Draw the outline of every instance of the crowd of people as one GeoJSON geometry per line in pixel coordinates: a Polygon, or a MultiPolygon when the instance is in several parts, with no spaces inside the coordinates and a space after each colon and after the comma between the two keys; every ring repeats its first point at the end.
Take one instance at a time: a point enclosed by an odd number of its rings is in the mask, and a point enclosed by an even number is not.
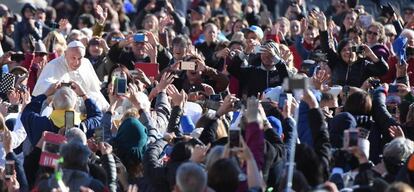
{"type": "Polygon", "coordinates": [[[411,86],[414,82],[414,4],[406,4],[396,1],[389,3],[373,0],[373,7],[366,7],[357,0],[332,0],[323,2],[327,7],[319,7],[311,1],[299,0],[49,0],[48,5],[23,3],[20,12],[0,3],[0,191],[121,191],[168,192],[299,191],[347,191],[414,192],[414,90],[411,86]]]}

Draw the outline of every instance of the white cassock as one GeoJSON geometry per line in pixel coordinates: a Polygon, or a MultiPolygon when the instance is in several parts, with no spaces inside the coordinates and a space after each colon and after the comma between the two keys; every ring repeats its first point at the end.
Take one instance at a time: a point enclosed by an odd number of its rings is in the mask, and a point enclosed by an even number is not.
{"type": "Polygon", "coordinates": [[[82,57],[80,67],[74,71],[70,71],[68,65],[64,56],[60,56],[46,64],[39,77],[32,93],[34,97],[43,94],[49,88],[51,84],[58,82],[66,82],[73,81],[79,84],[85,91],[88,96],[95,101],[98,106],[100,110],[105,110],[110,106],[100,91],[100,85],[101,83],[96,74],[94,70],[92,65],[88,59],[82,57]]]}

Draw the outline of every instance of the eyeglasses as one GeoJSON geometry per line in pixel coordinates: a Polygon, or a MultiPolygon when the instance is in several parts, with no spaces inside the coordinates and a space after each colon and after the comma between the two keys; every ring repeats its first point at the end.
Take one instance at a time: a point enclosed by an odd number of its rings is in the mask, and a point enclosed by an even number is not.
{"type": "Polygon", "coordinates": [[[378,33],[376,32],[371,31],[367,31],[368,36],[369,35],[373,35],[378,36],[378,33]]]}
{"type": "Polygon", "coordinates": [[[395,36],[395,34],[391,33],[386,33],[386,36],[391,37],[395,36]]]}

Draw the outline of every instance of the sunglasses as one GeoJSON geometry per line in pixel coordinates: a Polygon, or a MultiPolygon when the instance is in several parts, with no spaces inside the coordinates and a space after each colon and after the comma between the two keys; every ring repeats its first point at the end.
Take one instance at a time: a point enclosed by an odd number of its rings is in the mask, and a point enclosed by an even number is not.
{"type": "Polygon", "coordinates": [[[391,37],[395,36],[395,34],[389,33],[387,33],[386,36],[391,37]]]}
{"type": "Polygon", "coordinates": [[[378,33],[376,32],[371,31],[367,31],[368,36],[369,35],[373,35],[378,36],[378,33]]]}

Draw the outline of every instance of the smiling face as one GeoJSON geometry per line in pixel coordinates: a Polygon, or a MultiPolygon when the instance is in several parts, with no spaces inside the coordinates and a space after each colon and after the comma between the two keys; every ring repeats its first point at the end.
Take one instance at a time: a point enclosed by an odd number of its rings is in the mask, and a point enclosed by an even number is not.
{"type": "Polygon", "coordinates": [[[182,46],[174,46],[173,49],[173,56],[175,60],[182,60],[184,57],[187,51],[187,48],[182,46]]]}
{"type": "Polygon", "coordinates": [[[370,26],[366,32],[366,39],[368,45],[373,44],[378,43],[380,35],[380,31],[378,27],[374,26],[370,26]]]}
{"type": "Polygon", "coordinates": [[[88,50],[90,55],[94,57],[98,57],[98,56],[102,55],[103,51],[103,48],[100,47],[99,44],[90,44],[88,50]]]}
{"type": "Polygon", "coordinates": [[[314,39],[319,35],[319,30],[316,28],[308,28],[305,32],[304,38],[305,42],[312,45],[314,43],[314,39]]]}
{"type": "Polygon", "coordinates": [[[355,12],[350,12],[352,13],[347,13],[343,22],[343,24],[345,27],[345,29],[348,29],[352,27],[352,25],[353,27],[355,23],[358,16],[355,12]]]}
{"type": "Polygon", "coordinates": [[[247,25],[246,27],[242,21],[238,21],[236,22],[235,23],[233,29],[233,33],[241,31],[242,29],[247,27],[247,25]]]}
{"type": "Polygon", "coordinates": [[[205,41],[209,43],[212,42],[216,41],[218,36],[218,30],[217,26],[213,25],[207,25],[204,31],[205,39],[205,41]]]}
{"type": "Polygon", "coordinates": [[[356,53],[351,51],[352,50],[351,48],[352,44],[351,43],[347,43],[347,45],[341,50],[340,55],[343,60],[348,64],[352,63],[352,62],[356,61],[357,56],[356,53]]]}
{"type": "Polygon", "coordinates": [[[83,48],[77,47],[73,47],[75,48],[68,48],[65,52],[65,58],[67,62],[68,66],[71,71],[77,70],[80,67],[82,58],[84,57],[85,50],[83,48]]]}
{"type": "Polygon", "coordinates": [[[158,18],[157,20],[156,16],[152,15],[152,16],[147,17],[144,21],[143,25],[145,30],[152,31],[156,30],[158,27],[158,18]]]}

